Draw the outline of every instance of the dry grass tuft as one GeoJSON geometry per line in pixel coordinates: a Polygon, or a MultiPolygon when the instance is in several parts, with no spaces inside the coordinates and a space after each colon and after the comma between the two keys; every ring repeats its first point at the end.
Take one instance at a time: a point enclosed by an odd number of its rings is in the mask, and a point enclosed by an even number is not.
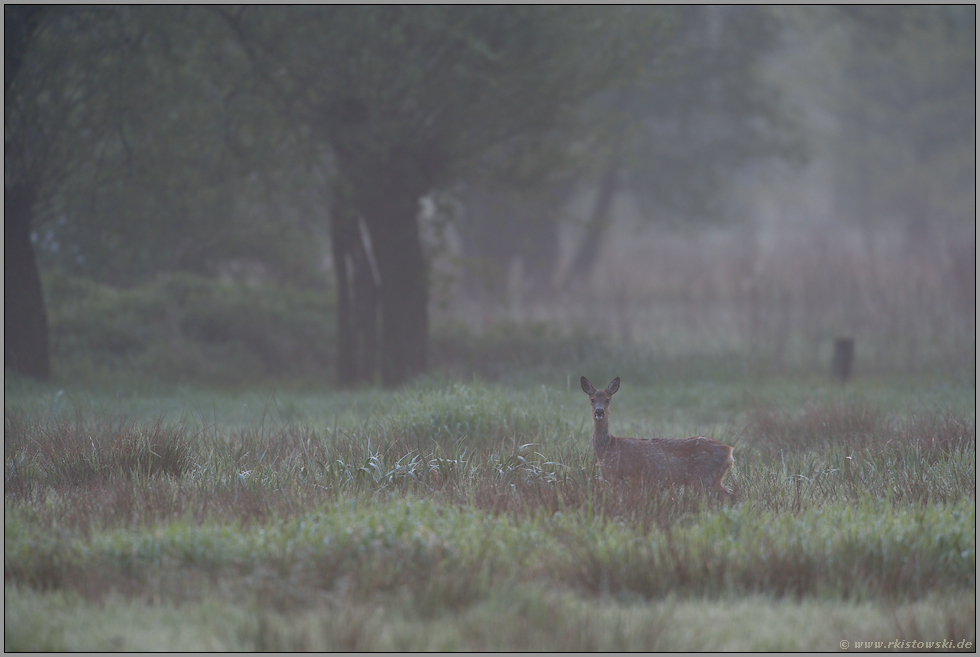
{"type": "Polygon", "coordinates": [[[763,454],[772,455],[782,452],[801,452],[825,449],[838,446],[846,446],[857,451],[876,450],[891,437],[887,419],[880,410],[862,402],[841,402],[828,405],[808,404],[800,411],[791,411],[757,406],[749,412],[745,432],[752,447],[763,454]]]}
{"type": "Polygon", "coordinates": [[[933,459],[942,455],[958,453],[971,448],[975,451],[976,445],[976,427],[975,417],[956,417],[949,409],[936,411],[925,411],[913,415],[910,420],[900,425],[897,432],[903,444],[912,445],[922,453],[933,459]]]}
{"type": "Polygon", "coordinates": [[[5,495],[27,495],[41,487],[54,486],[59,488],[81,486],[120,477],[131,479],[164,476],[179,477],[190,467],[190,441],[184,428],[179,425],[166,425],[161,421],[147,423],[105,416],[86,422],[79,416],[74,423],[59,421],[49,423],[27,421],[15,415],[5,414],[5,495]]]}
{"type": "Polygon", "coordinates": [[[834,448],[842,448],[853,454],[878,454],[907,449],[913,449],[919,458],[929,462],[976,446],[975,419],[957,416],[948,409],[920,411],[901,421],[890,417],[865,401],[841,401],[830,404],[808,403],[800,412],[756,406],[749,412],[745,430],[750,447],[763,456],[773,456],[786,453],[825,452],[834,448]]]}

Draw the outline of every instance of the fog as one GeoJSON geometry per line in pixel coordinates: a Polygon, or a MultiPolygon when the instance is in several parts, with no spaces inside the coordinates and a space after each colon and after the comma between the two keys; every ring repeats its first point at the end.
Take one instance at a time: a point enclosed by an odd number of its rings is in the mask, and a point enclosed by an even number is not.
{"type": "Polygon", "coordinates": [[[552,335],[586,335],[608,348],[680,357],[737,358],[752,371],[829,371],[835,339],[854,339],[858,376],[901,372],[975,375],[976,259],[975,7],[446,8],[52,8],[35,13],[4,9],[7,34],[5,116],[5,368],[39,378],[119,365],[158,368],[162,377],[196,377],[193,360],[256,362],[249,376],[297,373],[312,340],[333,345],[314,360],[324,379],[397,385],[450,362],[443,340],[492,333],[501,326],[547,326],[552,335]],[[297,333],[287,335],[230,304],[225,319],[191,315],[186,300],[210,282],[251,290],[297,333]],[[113,290],[160,300],[156,310],[121,309],[113,290]],[[313,313],[308,294],[324,299],[315,319],[299,319],[313,313]],[[91,315],[135,318],[94,324],[91,315]],[[192,275],[198,288],[172,282],[192,275]]]}

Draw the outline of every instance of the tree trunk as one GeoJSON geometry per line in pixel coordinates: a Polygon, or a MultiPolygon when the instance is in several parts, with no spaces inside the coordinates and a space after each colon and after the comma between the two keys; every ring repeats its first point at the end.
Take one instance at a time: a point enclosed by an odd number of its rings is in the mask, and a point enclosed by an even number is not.
{"type": "Polygon", "coordinates": [[[341,185],[337,185],[334,192],[330,222],[332,245],[337,284],[338,304],[338,379],[343,384],[373,381],[376,374],[378,342],[377,337],[377,318],[379,298],[379,291],[369,259],[369,255],[360,230],[361,220],[351,201],[349,194],[341,185]]]}
{"type": "Polygon", "coordinates": [[[387,184],[372,198],[365,198],[363,208],[381,280],[382,327],[381,332],[381,379],[384,386],[397,386],[426,370],[428,356],[428,281],[417,220],[420,194],[411,186],[387,176],[387,184]]]}
{"type": "Polygon", "coordinates": [[[524,213],[522,229],[521,255],[524,265],[524,274],[528,290],[533,298],[544,298],[553,292],[555,270],[559,257],[559,231],[561,207],[564,200],[571,192],[571,185],[555,185],[541,192],[539,197],[531,200],[524,213]]]}
{"type": "Polygon", "coordinates": [[[4,285],[5,289],[4,308],[5,335],[4,340],[5,368],[42,381],[47,380],[50,374],[48,327],[36,257],[30,241],[30,226],[36,194],[36,187],[30,183],[17,183],[5,187],[4,285]]]}
{"type": "Polygon", "coordinates": [[[5,96],[9,91],[12,83],[20,69],[27,52],[44,15],[51,8],[35,5],[10,5],[4,4],[5,27],[4,36],[5,66],[5,96]]]}
{"type": "MultiPolygon", "coordinates": [[[[36,257],[30,241],[30,228],[37,191],[36,180],[22,179],[18,181],[5,182],[4,217],[5,228],[4,247],[4,352],[5,368],[42,381],[49,378],[50,372],[48,327],[36,257]]],[[[4,5],[5,29],[5,111],[11,85],[18,73],[46,9],[34,6],[4,5]]],[[[10,145],[5,134],[5,167],[8,176],[13,176],[9,169],[10,145]]]]}
{"type": "Polygon", "coordinates": [[[352,151],[339,149],[343,182],[335,188],[331,227],[338,288],[338,370],[341,382],[374,381],[379,369],[381,384],[396,387],[426,370],[428,355],[428,280],[418,223],[419,200],[429,187],[430,176],[409,157],[386,163],[360,160],[349,155],[352,151]],[[366,227],[366,235],[362,235],[361,226],[366,227]],[[380,314],[380,333],[377,324],[380,314]]]}
{"type": "Polygon", "coordinates": [[[613,144],[613,151],[601,180],[592,213],[586,226],[586,231],[572,260],[570,267],[565,275],[562,287],[567,289],[573,284],[586,281],[591,273],[601,246],[602,240],[610,221],[612,203],[619,186],[619,172],[621,165],[621,150],[622,132],[620,131],[613,144]]]}

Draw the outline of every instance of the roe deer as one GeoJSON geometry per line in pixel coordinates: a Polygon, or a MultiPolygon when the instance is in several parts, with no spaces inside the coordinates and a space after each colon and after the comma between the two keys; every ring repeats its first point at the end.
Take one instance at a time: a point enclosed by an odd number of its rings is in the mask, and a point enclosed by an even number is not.
{"type": "Polygon", "coordinates": [[[581,376],[581,387],[590,398],[594,423],[593,444],[602,477],[611,481],[632,480],[641,481],[654,486],[680,485],[714,492],[723,500],[733,493],[721,483],[734,462],[733,448],[708,437],[672,439],[659,438],[643,439],[610,436],[608,426],[610,400],[619,388],[620,380],[617,376],[605,390],[596,390],[585,376],[581,376]]]}

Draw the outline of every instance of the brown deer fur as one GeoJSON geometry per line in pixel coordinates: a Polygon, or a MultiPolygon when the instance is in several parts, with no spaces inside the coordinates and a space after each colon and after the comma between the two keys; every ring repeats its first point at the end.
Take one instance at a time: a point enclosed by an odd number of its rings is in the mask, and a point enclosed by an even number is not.
{"type": "Polygon", "coordinates": [[[710,490],[723,499],[733,495],[721,482],[734,462],[733,448],[708,437],[638,439],[612,436],[609,432],[609,408],[612,396],[619,390],[620,380],[617,376],[605,390],[596,390],[584,375],[581,379],[582,388],[590,398],[594,423],[593,444],[602,477],[611,482],[633,480],[660,487],[681,485],[701,490],[710,490]]]}

